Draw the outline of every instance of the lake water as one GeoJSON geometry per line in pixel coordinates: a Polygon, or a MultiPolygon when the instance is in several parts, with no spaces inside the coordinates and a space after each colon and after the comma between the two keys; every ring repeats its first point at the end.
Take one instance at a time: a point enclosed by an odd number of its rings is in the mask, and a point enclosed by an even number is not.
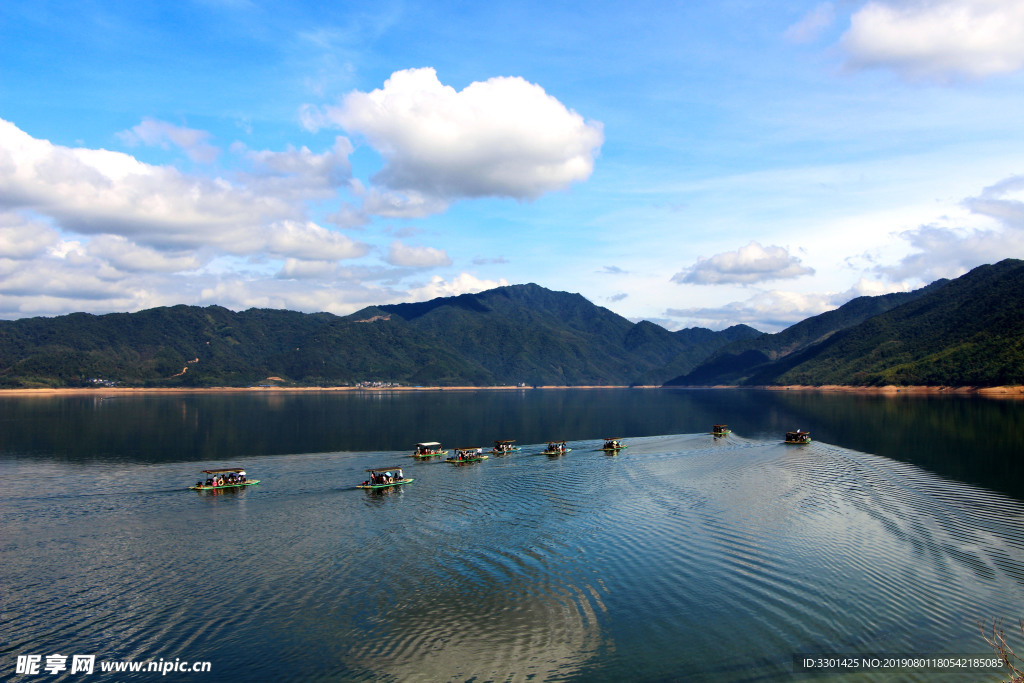
{"type": "Polygon", "coordinates": [[[396,680],[999,681],[999,670],[836,669],[809,673],[797,665],[806,657],[993,657],[978,625],[1002,618],[1011,637],[1024,613],[1024,402],[957,397],[874,397],[790,392],[670,390],[529,390],[351,394],[346,393],[0,398],[0,679],[88,681],[93,676],[70,672],[72,654],[96,655],[97,680],[396,680]],[[485,447],[502,438],[517,439],[523,451],[463,467],[408,458],[415,441],[485,447]],[[188,490],[203,469],[241,465],[262,484],[217,496],[188,490]],[[99,673],[100,661],[210,661],[208,673],[99,673]],[[379,494],[355,489],[369,467],[402,465],[414,483],[379,494]],[[68,671],[16,677],[17,656],[67,655],[68,671]],[[784,446],[782,434],[798,427],[813,432],[810,446],[784,446]],[[598,450],[601,437],[623,437],[629,448],[612,457],[598,450]],[[540,455],[546,441],[565,439],[573,450],[560,458],[540,455]],[[719,421],[734,429],[725,439],[706,433],[719,421]]]}

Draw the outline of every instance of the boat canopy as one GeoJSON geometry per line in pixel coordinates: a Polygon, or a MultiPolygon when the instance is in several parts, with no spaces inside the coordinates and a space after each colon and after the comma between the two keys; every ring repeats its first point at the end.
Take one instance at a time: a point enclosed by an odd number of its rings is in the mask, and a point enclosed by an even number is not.
{"type": "Polygon", "coordinates": [[[469,451],[475,452],[482,449],[480,449],[480,447],[473,446],[475,447],[466,447],[458,448],[455,450],[465,452],[471,452],[469,451]]]}
{"type": "Polygon", "coordinates": [[[226,469],[202,470],[202,473],[207,474],[237,473],[245,474],[244,468],[224,468],[226,469]]]}
{"type": "Polygon", "coordinates": [[[366,472],[383,472],[401,470],[403,466],[394,466],[390,467],[381,467],[377,468],[367,469],[366,472]]]}
{"type": "Polygon", "coordinates": [[[605,442],[606,441],[616,441],[621,440],[622,437],[604,437],[605,442]]]}
{"type": "Polygon", "coordinates": [[[508,439],[510,440],[495,440],[494,443],[497,444],[510,444],[515,443],[515,440],[514,440],[508,439]]]}
{"type": "Polygon", "coordinates": [[[441,446],[441,442],[422,442],[415,445],[421,447],[437,447],[441,446]]]}

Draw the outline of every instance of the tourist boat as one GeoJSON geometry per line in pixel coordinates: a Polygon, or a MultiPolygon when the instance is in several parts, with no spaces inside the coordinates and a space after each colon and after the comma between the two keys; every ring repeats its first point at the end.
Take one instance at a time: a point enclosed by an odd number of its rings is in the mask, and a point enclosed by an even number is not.
{"type": "Polygon", "coordinates": [[[202,470],[203,474],[207,475],[205,481],[199,481],[195,486],[191,486],[189,490],[207,491],[238,488],[260,484],[260,480],[248,479],[245,470],[241,468],[223,468],[225,469],[202,470]]]}
{"type": "Polygon", "coordinates": [[[621,439],[617,438],[609,438],[605,437],[603,446],[600,450],[608,452],[618,452],[619,450],[627,448],[627,446],[621,443],[621,439]]]}
{"type": "Polygon", "coordinates": [[[463,464],[475,462],[479,462],[488,458],[489,456],[482,453],[482,449],[475,447],[470,448],[459,448],[455,449],[455,453],[452,457],[446,458],[446,462],[454,464],[463,464]]]}
{"type": "Polygon", "coordinates": [[[449,454],[447,450],[442,450],[440,442],[423,442],[416,444],[414,452],[411,456],[421,459],[427,459],[449,454]]]}
{"type": "Polygon", "coordinates": [[[401,467],[385,467],[381,468],[374,468],[366,470],[370,474],[370,478],[355,488],[363,489],[383,489],[410,483],[414,481],[412,478],[406,478],[403,473],[401,467]]]}
{"type": "Polygon", "coordinates": [[[546,450],[541,453],[545,455],[561,455],[571,451],[572,449],[566,447],[566,441],[557,441],[555,442],[549,442],[546,450]]]}
{"type": "Polygon", "coordinates": [[[720,436],[724,436],[732,432],[727,425],[723,424],[717,424],[713,426],[712,434],[717,437],[720,436]]]}
{"type": "Polygon", "coordinates": [[[515,440],[495,440],[493,448],[491,452],[496,455],[504,455],[512,452],[521,451],[521,447],[515,446],[515,440]]]}
{"type": "Polygon", "coordinates": [[[804,431],[797,429],[799,430],[787,432],[785,438],[785,444],[796,444],[800,445],[805,444],[811,444],[811,439],[809,431],[804,431]]]}

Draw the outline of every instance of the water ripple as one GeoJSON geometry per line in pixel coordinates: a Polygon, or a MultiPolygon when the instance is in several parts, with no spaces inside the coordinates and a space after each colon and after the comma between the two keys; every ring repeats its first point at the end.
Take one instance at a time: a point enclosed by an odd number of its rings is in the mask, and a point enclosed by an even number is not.
{"type": "Polygon", "coordinates": [[[111,658],[209,658],[220,671],[244,671],[258,651],[262,677],[278,680],[756,680],[789,680],[795,652],[986,651],[976,634],[977,620],[1013,612],[1024,600],[1024,504],[884,458],[820,443],[800,448],[733,435],[726,439],[692,434],[629,440],[630,448],[612,458],[580,441],[562,458],[537,457],[540,446],[466,467],[411,461],[404,470],[415,482],[377,495],[352,488],[367,467],[403,462],[403,453],[302,454],[264,459],[265,483],[234,496],[201,496],[156,485],[170,480],[174,466],[153,466],[89,483],[92,472],[49,466],[46,476],[82,492],[78,496],[33,495],[19,485],[0,499],[5,534],[0,550],[9,584],[5,654],[74,648],[111,658]],[[740,641],[750,649],[722,647],[740,641]]]}

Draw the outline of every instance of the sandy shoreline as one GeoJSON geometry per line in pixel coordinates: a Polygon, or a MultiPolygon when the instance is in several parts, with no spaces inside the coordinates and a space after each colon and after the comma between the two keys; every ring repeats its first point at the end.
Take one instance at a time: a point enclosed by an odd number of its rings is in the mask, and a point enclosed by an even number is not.
{"type": "MultiPolygon", "coordinates": [[[[444,386],[353,387],[349,386],[323,387],[286,387],[266,386],[244,387],[206,387],[198,388],[178,387],[174,388],[128,387],[39,388],[0,389],[0,396],[26,396],[93,395],[169,394],[210,393],[299,393],[322,392],[363,392],[367,393],[400,392],[473,391],[526,391],[534,389],[558,390],[583,389],[620,389],[631,388],[626,386],[596,385],[592,386],[540,386],[536,387],[504,386],[444,386]]],[[[632,388],[641,389],[656,389],[661,387],[655,386],[638,386],[632,388]]]]}
{"type": "Polygon", "coordinates": [[[944,386],[900,386],[890,385],[879,387],[864,387],[836,385],[808,386],[799,385],[762,388],[772,391],[808,391],[888,395],[902,394],[921,395],[976,395],[990,397],[1024,398],[1024,386],[977,387],[973,386],[962,386],[958,387],[944,386]]]}
{"type": "MultiPolygon", "coordinates": [[[[298,393],[321,392],[365,392],[369,393],[392,392],[481,391],[525,391],[535,389],[551,390],[648,389],[658,389],[663,388],[655,385],[643,386],[566,386],[546,385],[537,387],[503,386],[462,386],[440,387],[433,386],[375,387],[286,387],[266,386],[244,387],[164,388],[102,387],[22,389],[0,389],[0,396],[124,395],[214,393],[298,393]]],[[[919,386],[898,386],[868,387],[837,385],[810,386],[805,385],[745,387],[729,385],[706,387],[670,387],[670,389],[756,389],[772,391],[826,392],[871,395],[972,395],[999,398],[1024,398],[1024,386],[977,387],[919,386]]]]}

